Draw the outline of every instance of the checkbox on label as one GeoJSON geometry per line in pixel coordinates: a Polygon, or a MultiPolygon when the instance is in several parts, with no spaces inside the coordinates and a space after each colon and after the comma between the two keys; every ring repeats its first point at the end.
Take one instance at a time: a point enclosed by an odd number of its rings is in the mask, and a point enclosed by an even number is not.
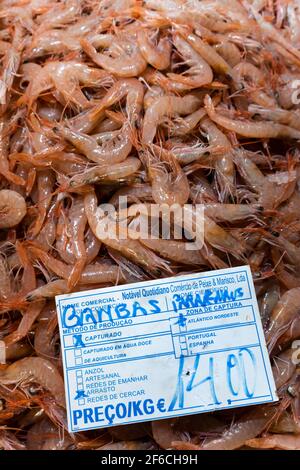
{"type": "Polygon", "coordinates": [[[82,371],[78,370],[77,372],[76,370],[76,377],[79,378],[79,377],[82,378],[83,376],[83,375],[82,371]]]}
{"type": "Polygon", "coordinates": [[[83,361],[82,357],[79,357],[75,359],[75,364],[78,365],[82,365],[83,361]]]}
{"type": "Polygon", "coordinates": [[[74,355],[77,357],[82,355],[82,350],[80,349],[75,349],[74,351],[74,355]]]}
{"type": "Polygon", "coordinates": [[[80,405],[84,405],[85,404],[85,400],[84,399],[80,399],[79,401],[78,399],[78,404],[80,405]]]}

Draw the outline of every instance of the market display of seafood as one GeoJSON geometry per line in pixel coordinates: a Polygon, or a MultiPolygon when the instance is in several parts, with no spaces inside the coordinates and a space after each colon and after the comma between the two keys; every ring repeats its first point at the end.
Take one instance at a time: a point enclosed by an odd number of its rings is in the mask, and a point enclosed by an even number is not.
{"type": "Polygon", "coordinates": [[[300,449],[300,384],[299,380],[300,296],[300,5],[297,0],[198,0],[2,0],[0,9],[0,357],[4,358],[0,367],[0,450],[88,450],[177,449],[181,450],[300,449]],[[55,295],[121,284],[244,265],[250,265],[279,399],[277,403],[171,419],[73,434],[67,432],[64,387],[55,301],[55,295]],[[197,205],[204,206],[204,242],[197,250],[188,250],[186,238],[171,238],[152,238],[137,232],[138,216],[131,216],[139,203],[177,205],[193,215],[197,205]],[[100,236],[98,205],[112,204],[128,236],[100,236]],[[125,216],[119,200],[126,197],[131,212],[125,216]]]}

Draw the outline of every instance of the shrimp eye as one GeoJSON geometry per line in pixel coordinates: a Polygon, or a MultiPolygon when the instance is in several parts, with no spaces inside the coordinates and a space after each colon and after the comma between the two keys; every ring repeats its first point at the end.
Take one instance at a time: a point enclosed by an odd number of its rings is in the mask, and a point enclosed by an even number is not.
{"type": "Polygon", "coordinates": [[[35,385],[31,385],[28,390],[28,393],[29,391],[30,395],[34,395],[33,396],[38,394],[40,390],[40,387],[39,387],[35,385]]]}
{"type": "Polygon", "coordinates": [[[276,231],[271,231],[271,235],[277,238],[280,236],[280,233],[276,231]]]}

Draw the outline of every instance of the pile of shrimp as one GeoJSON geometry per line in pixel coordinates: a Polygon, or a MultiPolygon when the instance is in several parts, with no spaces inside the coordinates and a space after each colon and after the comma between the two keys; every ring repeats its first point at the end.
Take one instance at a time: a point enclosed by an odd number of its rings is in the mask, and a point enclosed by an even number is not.
{"type": "MultiPolygon", "coordinates": [[[[300,449],[300,380],[293,344],[300,336],[300,98],[300,8],[297,0],[144,0],[2,0],[0,10],[0,333],[0,357],[5,358],[0,366],[0,450],[163,449],[221,450],[246,449],[300,449]],[[246,264],[251,266],[275,380],[280,401],[273,404],[73,434],[67,432],[62,365],[54,297],[58,294],[246,264]],[[187,240],[139,237],[100,237],[98,229],[100,203],[112,203],[121,216],[119,196],[126,196],[130,208],[140,203],[177,204],[192,211],[197,203],[205,206],[204,245],[197,250],[187,250],[187,240]]],[[[134,218],[128,218],[128,225],[134,233],[134,218]]]]}

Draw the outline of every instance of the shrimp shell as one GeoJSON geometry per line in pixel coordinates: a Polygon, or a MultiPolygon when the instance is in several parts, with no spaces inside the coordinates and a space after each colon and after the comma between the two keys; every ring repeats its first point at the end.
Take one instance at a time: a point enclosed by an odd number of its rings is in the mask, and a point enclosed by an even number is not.
{"type": "Polygon", "coordinates": [[[65,407],[65,396],[63,379],[54,365],[48,361],[48,360],[36,357],[28,357],[15,362],[7,367],[5,370],[0,370],[0,383],[5,385],[14,384],[18,384],[22,382],[36,382],[47,389],[55,397],[57,402],[60,406],[65,407]]]}
{"type": "Polygon", "coordinates": [[[15,191],[6,189],[2,189],[0,192],[0,228],[9,228],[18,225],[25,216],[27,211],[26,203],[24,197],[15,191]]]}

